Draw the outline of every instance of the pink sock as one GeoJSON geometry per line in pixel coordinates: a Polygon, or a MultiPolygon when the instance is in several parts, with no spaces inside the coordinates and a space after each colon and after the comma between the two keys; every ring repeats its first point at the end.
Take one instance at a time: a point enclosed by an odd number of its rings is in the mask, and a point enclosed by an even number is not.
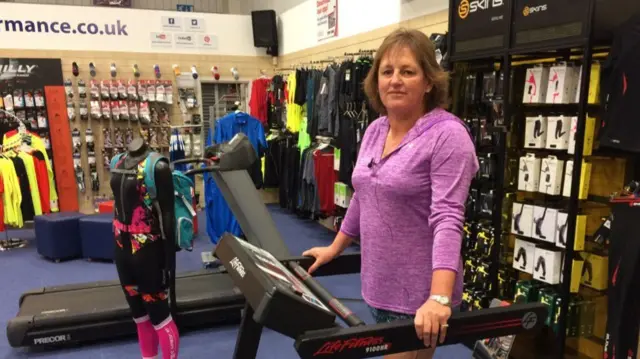
{"type": "Polygon", "coordinates": [[[160,324],[154,327],[157,333],[157,334],[162,352],[162,359],[175,359],[178,357],[179,341],[179,334],[178,329],[176,325],[171,316],[169,316],[160,324]]]}
{"type": "Polygon", "coordinates": [[[143,359],[153,359],[157,358],[158,350],[158,337],[156,332],[150,320],[149,316],[145,316],[140,318],[134,318],[137,328],[139,343],[140,348],[143,359]]]}

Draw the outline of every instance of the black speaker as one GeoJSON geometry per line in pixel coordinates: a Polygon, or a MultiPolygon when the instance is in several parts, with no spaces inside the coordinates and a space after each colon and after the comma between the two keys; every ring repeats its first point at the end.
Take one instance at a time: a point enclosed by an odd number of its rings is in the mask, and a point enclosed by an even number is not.
{"type": "Polygon", "coordinates": [[[252,19],[254,47],[278,48],[278,38],[277,31],[276,14],[274,10],[251,11],[252,19]]]}

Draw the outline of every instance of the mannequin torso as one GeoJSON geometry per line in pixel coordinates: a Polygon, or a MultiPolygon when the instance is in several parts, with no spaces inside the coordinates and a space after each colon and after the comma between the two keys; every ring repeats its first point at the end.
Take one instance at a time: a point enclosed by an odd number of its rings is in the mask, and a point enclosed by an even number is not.
{"type": "MultiPolygon", "coordinates": [[[[115,204],[114,208],[116,221],[126,226],[131,226],[131,230],[124,230],[131,233],[146,233],[155,236],[160,236],[159,214],[155,205],[152,211],[143,203],[143,193],[141,193],[141,185],[143,181],[140,174],[149,169],[144,168],[145,160],[152,151],[142,139],[136,138],[127,146],[127,151],[118,162],[112,174],[110,183],[115,199],[115,204]]],[[[174,241],[174,223],[173,182],[171,170],[168,162],[161,160],[156,162],[154,177],[157,190],[157,203],[162,213],[162,223],[165,234],[170,241],[174,241]]]]}

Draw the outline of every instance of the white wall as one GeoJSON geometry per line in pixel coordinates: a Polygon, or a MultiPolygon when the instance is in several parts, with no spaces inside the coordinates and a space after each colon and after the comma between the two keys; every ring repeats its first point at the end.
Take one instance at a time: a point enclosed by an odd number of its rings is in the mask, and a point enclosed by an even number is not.
{"type": "Polygon", "coordinates": [[[98,7],[42,5],[7,3],[0,3],[0,49],[68,50],[144,52],[160,53],[215,54],[246,56],[265,55],[265,50],[254,48],[251,19],[250,15],[229,15],[147,10],[121,9],[98,7]],[[120,28],[127,31],[115,35],[99,34],[80,34],[89,30],[88,23],[95,23],[98,30],[104,30],[106,25],[120,24],[120,28]],[[181,22],[185,25],[180,29],[163,28],[163,24],[168,24],[169,18],[174,18],[176,23],[181,22]],[[192,18],[197,20],[198,28],[188,28],[192,18]]]}
{"type": "Polygon", "coordinates": [[[449,0],[384,0],[380,1],[364,0],[338,0],[338,36],[319,43],[317,39],[316,22],[316,0],[308,0],[303,3],[280,14],[280,54],[283,55],[319,45],[330,41],[359,34],[406,20],[447,9],[449,0]]]}

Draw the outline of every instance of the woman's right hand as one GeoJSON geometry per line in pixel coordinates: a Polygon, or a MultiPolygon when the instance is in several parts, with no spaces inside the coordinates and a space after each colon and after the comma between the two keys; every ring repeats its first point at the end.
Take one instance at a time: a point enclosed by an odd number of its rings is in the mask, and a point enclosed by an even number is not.
{"type": "Polygon", "coordinates": [[[308,250],[303,253],[303,256],[315,257],[315,262],[308,268],[308,273],[312,273],[319,267],[329,262],[337,256],[339,255],[339,251],[332,246],[328,246],[324,247],[315,247],[308,250]]]}

